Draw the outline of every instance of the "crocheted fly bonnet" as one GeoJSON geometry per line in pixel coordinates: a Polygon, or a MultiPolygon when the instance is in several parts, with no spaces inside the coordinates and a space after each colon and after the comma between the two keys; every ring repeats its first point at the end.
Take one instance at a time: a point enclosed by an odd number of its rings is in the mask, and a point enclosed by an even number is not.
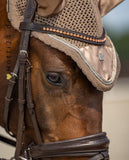
{"type": "MultiPolygon", "coordinates": [[[[33,24],[42,24],[42,26],[39,30],[41,31],[39,32],[34,31],[30,34],[34,37],[39,39],[48,45],[57,49],[63,52],[74,60],[78,66],[89,80],[92,84],[96,88],[101,91],[106,91],[112,88],[118,76],[120,68],[119,58],[118,57],[115,49],[109,37],[107,36],[102,24],[101,19],[100,11],[98,7],[98,0],[55,0],[55,4],[54,1],[47,0],[41,1],[43,0],[37,0],[38,4],[38,9],[35,15],[34,19],[33,24]],[[49,3],[53,3],[55,6],[55,8],[49,8],[49,3]]],[[[9,10],[8,15],[11,22],[14,27],[19,31],[19,26],[23,19],[24,13],[26,6],[27,0],[10,0],[8,6],[9,4],[9,10]]]]}

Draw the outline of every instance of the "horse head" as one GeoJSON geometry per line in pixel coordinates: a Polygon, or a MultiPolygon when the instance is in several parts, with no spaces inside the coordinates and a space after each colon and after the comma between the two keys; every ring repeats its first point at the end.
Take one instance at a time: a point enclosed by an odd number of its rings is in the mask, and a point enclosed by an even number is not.
{"type": "MultiPolygon", "coordinates": [[[[27,58],[26,62],[28,66],[27,71],[31,69],[30,84],[27,87],[29,94],[32,90],[33,103],[35,107],[36,118],[42,141],[46,144],[46,143],[62,141],[65,143],[71,143],[71,141],[65,142],[65,140],[74,139],[78,141],[82,139],[75,139],[82,137],[89,136],[87,140],[90,139],[102,138],[103,135],[97,135],[102,132],[102,107],[103,91],[106,91],[112,88],[118,76],[119,68],[119,61],[115,50],[109,38],[107,38],[100,21],[101,16],[105,14],[107,13],[107,9],[102,8],[102,1],[87,4],[95,7],[96,11],[99,15],[98,23],[100,27],[97,37],[88,35],[84,32],[83,34],[78,31],[72,32],[67,24],[68,29],[60,30],[60,26],[51,27],[58,19],[58,23],[62,22],[62,26],[64,25],[61,20],[56,14],[61,15],[63,11],[69,9],[68,7],[72,3],[69,1],[53,1],[54,5],[50,5],[52,1],[45,1],[37,0],[38,4],[38,9],[39,15],[36,15],[37,19],[35,19],[33,24],[29,25],[27,20],[24,24],[24,22],[20,25],[20,29],[23,31],[21,34],[24,35],[28,34],[28,30],[42,32],[42,33],[32,32],[32,36],[29,43],[29,59],[27,58]],[[47,26],[42,26],[43,22],[48,23],[47,26]],[[98,5],[101,11],[101,15],[99,12],[98,5]],[[97,136],[94,137],[90,136],[96,134],[97,136]],[[38,20],[41,24],[39,26],[38,20]],[[49,21],[51,25],[49,27],[49,21]],[[55,35],[53,37],[53,31],[55,35]]],[[[20,32],[14,29],[19,29],[19,21],[23,20],[22,13],[24,9],[24,5],[20,8],[19,5],[24,2],[18,1],[10,1],[9,8],[9,18],[13,27],[8,23],[7,13],[5,13],[5,5],[3,11],[5,23],[1,28],[1,33],[0,35],[4,37],[5,43],[1,42],[2,49],[0,51],[3,58],[3,62],[1,65],[2,74],[3,78],[7,72],[6,64],[7,60],[7,56],[2,53],[5,52],[15,56],[15,58],[10,62],[11,68],[14,67],[15,62],[18,50],[18,44],[20,39],[20,32]],[[17,10],[16,5],[20,10],[15,16],[14,14],[17,10]],[[7,51],[7,41],[9,46],[9,51],[7,51]],[[13,18],[18,16],[22,16],[19,18],[13,18]]],[[[18,107],[18,102],[25,107],[25,113],[23,129],[24,128],[22,139],[22,152],[31,142],[38,143],[38,139],[35,134],[35,129],[32,122],[33,120],[29,115],[28,107],[26,108],[27,103],[24,99],[20,99],[16,96],[17,90],[21,91],[16,84],[16,91],[14,94],[14,98],[13,107],[11,107],[9,121],[9,129],[16,138],[18,134],[17,128],[22,124],[18,123],[18,117],[19,111],[18,107]]],[[[1,101],[1,107],[0,124],[4,127],[3,115],[4,105],[4,98],[7,88],[7,82],[2,79],[0,88],[3,92],[0,97],[1,101]]],[[[19,55],[26,54],[25,50],[21,50],[24,41],[28,42],[24,36],[21,37],[20,50],[19,55]]],[[[25,91],[24,83],[30,78],[24,78],[22,91],[25,91]]],[[[6,96],[6,104],[10,100],[8,96],[6,96]]],[[[13,72],[12,76],[16,76],[15,72],[13,72]]],[[[89,159],[87,158],[76,158],[79,159],[89,159]]],[[[117,3],[113,3],[112,8],[117,3]]],[[[16,63],[16,68],[20,64],[16,63]]],[[[68,159],[77,159],[72,157],[68,159]]],[[[19,72],[24,71],[19,69],[19,72]]],[[[30,16],[26,16],[27,19],[30,16]]]]}

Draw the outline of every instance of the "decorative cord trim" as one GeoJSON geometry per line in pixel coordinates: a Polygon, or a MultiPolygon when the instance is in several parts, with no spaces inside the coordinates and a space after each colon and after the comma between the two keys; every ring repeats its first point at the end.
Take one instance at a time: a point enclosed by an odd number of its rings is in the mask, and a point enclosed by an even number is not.
{"type": "Polygon", "coordinates": [[[75,37],[90,41],[98,43],[104,43],[106,39],[106,34],[103,39],[99,38],[92,37],[87,35],[81,35],[81,34],[76,32],[74,33],[73,34],[71,30],[71,32],[69,31],[63,31],[62,29],[58,29],[46,27],[43,27],[43,30],[46,31],[54,32],[55,33],[59,33],[63,35],[67,35],[73,37],[75,37]]]}

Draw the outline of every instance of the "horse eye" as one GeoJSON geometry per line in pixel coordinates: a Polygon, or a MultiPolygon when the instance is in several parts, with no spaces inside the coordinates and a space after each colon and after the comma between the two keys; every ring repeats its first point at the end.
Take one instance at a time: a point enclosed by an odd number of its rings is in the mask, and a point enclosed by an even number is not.
{"type": "Polygon", "coordinates": [[[60,74],[55,72],[49,72],[51,73],[47,73],[46,77],[48,82],[54,85],[58,85],[58,86],[62,84],[62,82],[60,74]]]}

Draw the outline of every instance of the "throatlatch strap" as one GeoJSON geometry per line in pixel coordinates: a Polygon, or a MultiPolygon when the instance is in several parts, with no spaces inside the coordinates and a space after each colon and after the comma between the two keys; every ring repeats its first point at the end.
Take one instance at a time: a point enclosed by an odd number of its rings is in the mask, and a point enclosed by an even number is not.
{"type": "Polygon", "coordinates": [[[14,88],[14,87],[16,83],[17,73],[15,77],[15,75],[12,75],[12,78],[9,80],[8,85],[7,93],[5,98],[5,102],[4,115],[4,126],[5,130],[10,136],[14,137],[12,133],[10,133],[9,128],[9,115],[10,105],[13,100],[12,96],[14,88]]]}
{"type": "Polygon", "coordinates": [[[12,77],[11,78],[8,83],[7,93],[6,94],[5,101],[4,116],[4,124],[5,130],[10,136],[14,137],[12,133],[10,133],[9,128],[9,112],[11,103],[13,100],[13,92],[15,85],[17,82],[18,73],[19,69],[19,59],[17,59],[16,64],[12,73],[11,74],[12,77]]]}

